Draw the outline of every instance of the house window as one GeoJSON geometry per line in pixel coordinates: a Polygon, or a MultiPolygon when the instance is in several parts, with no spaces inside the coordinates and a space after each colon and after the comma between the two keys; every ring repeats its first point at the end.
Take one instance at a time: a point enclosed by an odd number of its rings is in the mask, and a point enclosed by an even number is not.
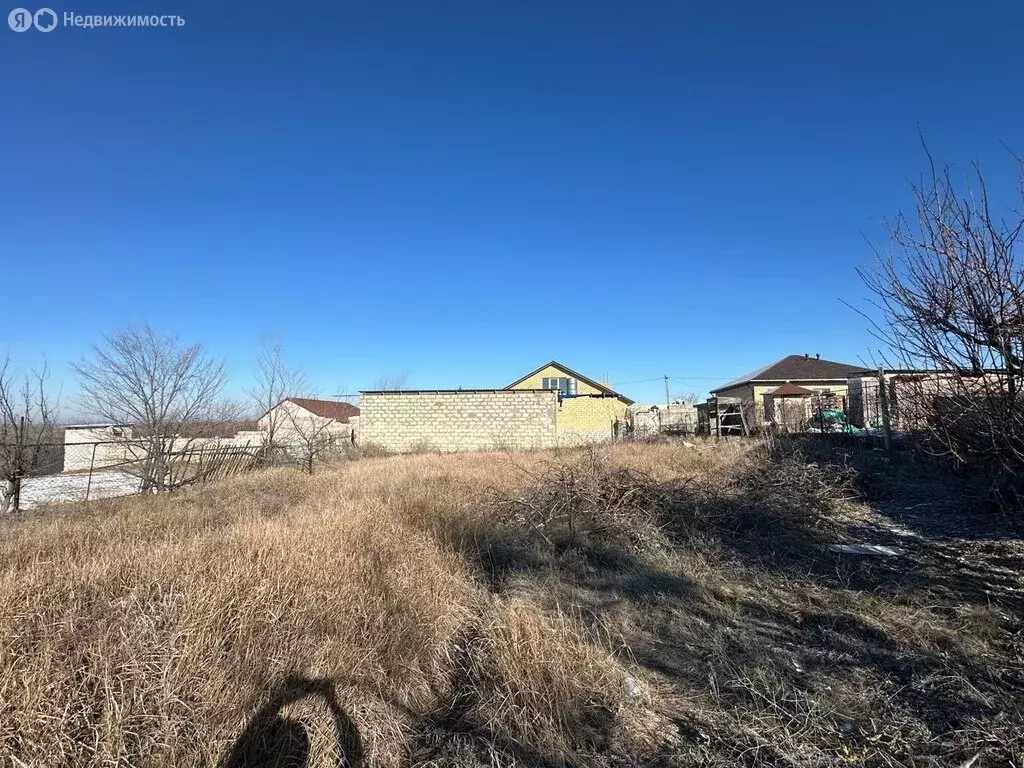
{"type": "Polygon", "coordinates": [[[542,389],[549,389],[558,390],[561,396],[572,396],[576,394],[576,380],[568,377],[542,377],[542,389]]]}

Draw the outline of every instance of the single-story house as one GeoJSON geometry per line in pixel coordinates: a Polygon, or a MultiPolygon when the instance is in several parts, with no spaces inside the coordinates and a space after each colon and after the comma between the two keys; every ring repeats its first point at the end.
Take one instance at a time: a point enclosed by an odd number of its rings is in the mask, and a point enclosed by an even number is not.
{"type": "Polygon", "coordinates": [[[836,362],[805,354],[788,356],[753,371],[712,390],[711,395],[723,399],[728,398],[741,404],[749,427],[754,428],[775,420],[775,395],[786,402],[787,411],[793,411],[792,403],[799,402],[799,408],[810,408],[805,403],[811,399],[841,409],[845,409],[848,392],[848,378],[867,374],[864,366],[836,362]]]}
{"type": "Polygon", "coordinates": [[[552,360],[518,379],[505,388],[509,390],[526,389],[556,390],[558,394],[556,417],[556,431],[559,444],[570,444],[574,442],[595,442],[613,439],[619,425],[626,421],[627,408],[635,402],[607,385],[589,378],[556,361],[552,360]]]}
{"type": "Polygon", "coordinates": [[[302,442],[304,436],[323,435],[336,442],[354,439],[353,433],[361,409],[347,402],[288,396],[259,418],[257,423],[258,429],[265,434],[273,428],[275,442],[285,445],[302,442]]]}

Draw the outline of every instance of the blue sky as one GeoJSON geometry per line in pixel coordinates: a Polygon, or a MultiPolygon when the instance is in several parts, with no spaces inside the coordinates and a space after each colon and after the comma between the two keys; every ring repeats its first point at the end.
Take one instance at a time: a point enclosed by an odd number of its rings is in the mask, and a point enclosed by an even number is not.
{"type": "Polygon", "coordinates": [[[880,220],[907,206],[907,180],[923,168],[918,125],[936,156],[962,169],[979,160],[1000,189],[1010,189],[1012,169],[1004,143],[1021,152],[1024,5],[1018,2],[761,3],[487,2],[162,3],[86,0],[57,14],[174,13],[187,19],[181,29],[68,29],[18,34],[0,26],[4,94],[0,124],[0,235],[4,304],[0,343],[21,366],[47,357],[68,394],[75,389],[66,365],[106,331],[141,321],[205,344],[230,362],[235,392],[244,388],[261,335],[276,334],[322,395],[370,386],[379,375],[405,373],[410,387],[500,387],[553,357],[594,378],[608,378],[638,401],[662,398],[661,374],[673,376],[672,391],[702,390],[789,353],[809,353],[852,363],[865,358],[870,342],[864,320],[842,304],[864,299],[853,269],[871,259],[865,238],[881,238],[880,220]]]}

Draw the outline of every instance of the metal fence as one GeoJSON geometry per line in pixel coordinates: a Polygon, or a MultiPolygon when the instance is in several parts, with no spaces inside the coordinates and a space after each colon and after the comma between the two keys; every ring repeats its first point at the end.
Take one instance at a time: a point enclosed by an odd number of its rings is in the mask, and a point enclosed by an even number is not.
{"type": "Polygon", "coordinates": [[[883,428],[886,408],[891,429],[901,432],[913,432],[926,429],[929,423],[934,420],[943,400],[949,398],[956,390],[955,382],[947,377],[943,379],[932,376],[899,376],[886,379],[884,393],[882,383],[876,379],[863,379],[849,392],[847,414],[851,424],[859,428],[871,430],[883,428]]]}
{"type": "Polygon", "coordinates": [[[155,463],[142,441],[119,441],[48,444],[33,446],[25,453],[19,470],[0,480],[0,500],[8,511],[25,510],[52,503],[92,501],[98,499],[132,495],[159,488],[168,489],[222,478],[253,470],[263,465],[265,460],[258,446],[208,445],[170,450],[160,455],[160,461],[155,463]]]}
{"type": "Polygon", "coordinates": [[[625,424],[626,430],[617,432],[617,436],[626,436],[636,439],[653,439],[661,436],[670,437],[684,437],[696,434],[697,426],[697,410],[694,405],[674,403],[670,405],[658,406],[632,411],[625,424]]]}

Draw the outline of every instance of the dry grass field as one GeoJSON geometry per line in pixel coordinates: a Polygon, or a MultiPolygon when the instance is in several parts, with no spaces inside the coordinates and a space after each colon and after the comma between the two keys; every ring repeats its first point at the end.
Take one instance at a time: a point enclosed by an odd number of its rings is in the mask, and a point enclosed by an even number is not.
{"type": "Polygon", "coordinates": [[[556,766],[709,765],[1024,766],[1024,610],[1020,529],[971,501],[960,480],[912,456],[888,457],[846,444],[622,445],[599,451],[522,454],[422,455],[350,461],[312,476],[278,469],[173,494],[50,507],[0,523],[0,766],[556,766]],[[906,550],[900,558],[832,554],[829,543],[884,543],[906,550]]]}

